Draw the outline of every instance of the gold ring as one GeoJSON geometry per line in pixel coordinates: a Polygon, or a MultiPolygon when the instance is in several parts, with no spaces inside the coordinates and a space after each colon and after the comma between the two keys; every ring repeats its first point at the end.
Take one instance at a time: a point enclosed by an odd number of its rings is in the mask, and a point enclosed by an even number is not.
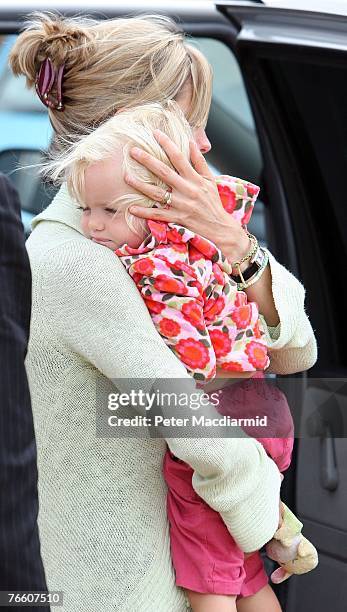
{"type": "Polygon", "coordinates": [[[167,190],[164,195],[163,198],[163,202],[165,205],[164,209],[165,208],[167,208],[167,209],[171,207],[172,197],[172,192],[169,190],[167,190]]]}

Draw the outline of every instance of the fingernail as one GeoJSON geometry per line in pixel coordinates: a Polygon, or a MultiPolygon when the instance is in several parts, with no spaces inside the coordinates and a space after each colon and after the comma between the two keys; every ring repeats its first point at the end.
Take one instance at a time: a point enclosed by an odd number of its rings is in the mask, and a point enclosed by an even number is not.
{"type": "Polygon", "coordinates": [[[160,137],[162,134],[161,130],[157,129],[155,129],[153,133],[155,137],[160,137]]]}
{"type": "Polygon", "coordinates": [[[140,155],[141,153],[141,149],[138,148],[138,147],[134,147],[131,149],[131,153],[136,156],[140,155]]]}
{"type": "Polygon", "coordinates": [[[132,180],[133,180],[131,176],[126,174],[125,177],[125,181],[128,182],[132,182],[132,180]]]}

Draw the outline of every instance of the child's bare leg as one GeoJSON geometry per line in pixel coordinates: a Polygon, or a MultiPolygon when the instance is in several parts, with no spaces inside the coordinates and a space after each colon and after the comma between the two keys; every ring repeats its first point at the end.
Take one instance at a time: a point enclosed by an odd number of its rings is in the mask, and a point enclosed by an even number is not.
{"type": "Polygon", "coordinates": [[[282,612],[282,610],[276,595],[272,589],[269,584],[262,588],[259,592],[251,596],[239,598],[236,603],[237,612],[282,612]]]}
{"type": "Polygon", "coordinates": [[[227,595],[203,594],[185,589],[187,595],[191,606],[194,612],[237,612],[236,603],[236,595],[227,595]]]}

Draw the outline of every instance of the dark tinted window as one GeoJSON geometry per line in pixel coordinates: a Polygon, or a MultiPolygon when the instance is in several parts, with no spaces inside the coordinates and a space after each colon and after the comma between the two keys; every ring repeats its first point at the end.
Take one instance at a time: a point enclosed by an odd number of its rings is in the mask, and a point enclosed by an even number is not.
{"type": "Polygon", "coordinates": [[[281,173],[291,216],[300,270],[308,295],[307,303],[312,322],[317,332],[321,354],[321,362],[326,368],[345,365],[347,361],[345,348],[347,339],[346,306],[347,204],[346,200],[347,162],[347,73],[343,64],[339,65],[333,56],[329,61],[327,51],[324,56],[324,64],[284,60],[264,61],[263,67],[267,74],[276,105],[275,113],[281,118],[284,142],[283,150],[278,157],[278,163],[283,166],[281,173]]]}

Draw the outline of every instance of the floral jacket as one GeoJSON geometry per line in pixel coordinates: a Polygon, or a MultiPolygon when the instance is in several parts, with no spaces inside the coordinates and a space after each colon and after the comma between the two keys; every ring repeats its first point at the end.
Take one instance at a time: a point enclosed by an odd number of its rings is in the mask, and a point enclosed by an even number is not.
{"type": "MultiPolygon", "coordinates": [[[[132,248],[125,244],[115,251],[136,284],[147,305],[154,324],[165,341],[184,364],[191,375],[200,382],[206,382],[215,376],[217,366],[224,370],[238,372],[264,370],[269,364],[265,335],[259,318],[258,305],[254,302],[248,302],[246,293],[237,289],[237,285],[230,277],[232,269],[228,260],[212,242],[175,223],[148,221],[149,234],[138,249],[132,248]]],[[[241,179],[223,175],[215,178],[224,209],[244,225],[248,224],[260,187],[241,179]]]]}

